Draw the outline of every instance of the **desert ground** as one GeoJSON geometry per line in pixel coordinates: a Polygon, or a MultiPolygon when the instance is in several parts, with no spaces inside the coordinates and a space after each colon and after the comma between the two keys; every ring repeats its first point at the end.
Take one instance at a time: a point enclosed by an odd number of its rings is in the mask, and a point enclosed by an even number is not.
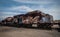
{"type": "Polygon", "coordinates": [[[31,28],[22,28],[12,27],[4,26],[0,26],[0,37],[60,37],[60,32],[57,31],[52,29],[53,30],[49,30],[37,29],[33,28],[35,29],[31,28]]]}

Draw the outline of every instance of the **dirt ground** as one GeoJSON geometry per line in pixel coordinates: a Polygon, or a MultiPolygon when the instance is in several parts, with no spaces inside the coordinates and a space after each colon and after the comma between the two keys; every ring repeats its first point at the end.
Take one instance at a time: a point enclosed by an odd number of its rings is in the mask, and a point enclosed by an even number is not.
{"type": "Polygon", "coordinates": [[[0,37],[60,37],[60,32],[58,32],[55,30],[48,30],[36,29],[25,28],[21,28],[11,27],[4,26],[0,26],[0,37]]]}

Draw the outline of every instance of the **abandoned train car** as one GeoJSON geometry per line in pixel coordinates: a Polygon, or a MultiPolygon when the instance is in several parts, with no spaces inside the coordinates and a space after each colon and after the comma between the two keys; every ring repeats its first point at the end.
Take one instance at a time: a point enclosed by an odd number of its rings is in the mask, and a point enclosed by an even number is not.
{"type": "Polygon", "coordinates": [[[8,21],[5,21],[5,24],[9,24],[7,25],[12,24],[16,26],[20,26],[31,27],[50,27],[52,25],[50,24],[46,24],[48,23],[52,23],[53,21],[53,16],[48,14],[43,13],[40,11],[36,10],[36,11],[29,12],[25,14],[22,14],[11,17],[6,19],[8,21]],[[11,23],[8,23],[9,22],[11,23]]]}

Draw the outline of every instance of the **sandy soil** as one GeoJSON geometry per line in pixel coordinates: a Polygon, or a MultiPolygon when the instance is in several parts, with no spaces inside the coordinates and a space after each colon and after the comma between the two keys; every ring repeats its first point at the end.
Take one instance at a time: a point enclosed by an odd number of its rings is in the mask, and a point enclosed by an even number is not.
{"type": "Polygon", "coordinates": [[[21,28],[11,27],[4,26],[0,26],[0,37],[60,37],[60,32],[58,32],[54,30],[48,30],[36,29],[25,28],[21,28]]]}

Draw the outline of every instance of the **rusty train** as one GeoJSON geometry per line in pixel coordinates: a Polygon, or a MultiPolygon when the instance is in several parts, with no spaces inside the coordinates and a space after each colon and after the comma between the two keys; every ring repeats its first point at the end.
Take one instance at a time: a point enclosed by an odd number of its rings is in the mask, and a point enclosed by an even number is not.
{"type": "Polygon", "coordinates": [[[3,23],[2,24],[14,26],[20,27],[24,26],[22,27],[35,27],[44,28],[51,27],[51,23],[53,23],[53,16],[48,14],[46,14],[40,11],[36,10],[36,11],[29,12],[25,14],[15,15],[17,16],[9,17],[7,18],[2,21],[3,23]]]}

